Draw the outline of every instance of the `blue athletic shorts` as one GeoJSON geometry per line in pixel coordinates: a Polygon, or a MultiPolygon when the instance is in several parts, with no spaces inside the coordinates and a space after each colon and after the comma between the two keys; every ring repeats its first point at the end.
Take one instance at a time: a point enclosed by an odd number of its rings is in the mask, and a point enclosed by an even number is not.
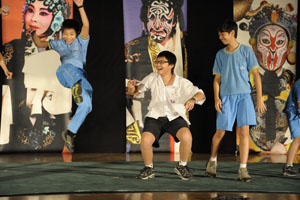
{"type": "Polygon", "coordinates": [[[233,126],[236,118],[237,120],[237,124],[238,128],[247,125],[256,125],[256,119],[255,110],[251,94],[238,94],[234,95],[230,95],[221,97],[222,103],[222,113],[217,112],[217,124],[216,122],[217,129],[223,130],[232,131],[233,126]]]}
{"type": "Polygon", "coordinates": [[[300,118],[298,117],[292,120],[289,120],[289,126],[291,134],[291,138],[293,139],[297,137],[300,137],[300,118]]]}

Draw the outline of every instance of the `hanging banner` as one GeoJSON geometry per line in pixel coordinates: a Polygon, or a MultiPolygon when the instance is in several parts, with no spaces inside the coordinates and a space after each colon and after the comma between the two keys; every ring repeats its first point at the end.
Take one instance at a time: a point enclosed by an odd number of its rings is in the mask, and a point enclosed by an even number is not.
{"type": "Polygon", "coordinates": [[[66,130],[71,110],[72,102],[71,92],[60,84],[56,77],[56,70],[60,65],[60,57],[55,51],[37,48],[32,41],[30,31],[34,30],[39,37],[44,41],[61,38],[60,30],[63,20],[72,17],[72,0],[3,0],[0,2],[10,8],[9,16],[2,16],[2,39],[4,47],[2,52],[8,68],[13,74],[12,79],[5,82],[2,89],[2,102],[1,119],[0,142],[0,151],[5,152],[51,151],[62,151],[64,143],[61,137],[62,131],[66,130]]]}
{"type": "MultiPolygon", "coordinates": [[[[153,63],[160,52],[166,50],[173,52],[177,56],[177,61],[174,72],[178,75],[186,77],[187,71],[187,58],[184,42],[184,36],[186,32],[187,18],[187,0],[123,0],[124,24],[126,75],[126,82],[130,79],[136,79],[140,81],[149,74],[156,71],[153,63]]],[[[135,97],[127,95],[126,120],[127,151],[138,151],[141,140],[141,136],[143,128],[143,120],[148,111],[147,109],[151,97],[149,91],[142,95],[135,97]]],[[[160,147],[155,151],[175,151],[174,142],[166,133],[160,140],[160,147]]]]}
{"type": "MultiPolygon", "coordinates": [[[[285,105],[291,88],[295,80],[296,64],[296,50],[297,28],[297,0],[270,0],[266,1],[258,0],[234,0],[234,18],[239,27],[238,34],[238,41],[244,44],[251,46],[256,56],[260,66],[259,70],[261,77],[264,102],[267,108],[266,112],[262,114],[256,113],[257,125],[250,130],[250,149],[256,152],[285,153],[291,142],[291,138],[286,115],[284,111],[285,105]]],[[[253,87],[253,99],[256,105],[256,90],[252,75],[249,76],[253,87]]]]}

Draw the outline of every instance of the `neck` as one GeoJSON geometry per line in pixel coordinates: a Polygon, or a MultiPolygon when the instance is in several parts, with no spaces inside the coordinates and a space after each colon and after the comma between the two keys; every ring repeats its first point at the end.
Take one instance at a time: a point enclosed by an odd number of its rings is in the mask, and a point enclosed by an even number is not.
{"type": "Polygon", "coordinates": [[[169,73],[171,74],[162,74],[161,77],[163,81],[165,86],[170,85],[172,85],[173,81],[173,77],[175,77],[173,73],[169,73]]]}
{"type": "Polygon", "coordinates": [[[228,52],[232,52],[236,50],[239,46],[239,44],[235,38],[234,40],[227,45],[226,49],[228,52]]]}

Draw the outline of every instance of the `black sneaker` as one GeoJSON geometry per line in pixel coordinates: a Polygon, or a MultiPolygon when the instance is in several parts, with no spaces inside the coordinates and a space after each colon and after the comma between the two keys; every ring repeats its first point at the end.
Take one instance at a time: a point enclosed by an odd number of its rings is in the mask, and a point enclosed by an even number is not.
{"type": "Polygon", "coordinates": [[[138,174],[137,179],[141,179],[143,180],[150,179],[155,177],[154,170],[154,168],[148,167],[144,167],[141,171],[139,175],[138,174]]]}
{"type": "Polygon", "coordinates": [[[80,83],[78,82],[74,84],[72,88],[72,95],[75,102],[76,103],[81,103],[83,101],[82,92],[82,88],[80,83]]]}
{"type": "Polygon", "coordinates": [[[296,176],[297,174],[297,172],[293,166],[284,166],[283,171],[284,172],[282,172],[284,176],[296,176]]]}
{"type": "Polygon", "coordinates": [[[182,180],[191,180],[193,177],[193,175],[191,171],[188,166],[183,166],[178,164],[174,169],[175,173],[179,175],[182,180]]]}
{"type": "Polygon", "coordinates": [[[62,137],[65,142],[65,145],[67,149],[70,153],[73,153],[74,151],[74,143],[76,135],[76,134],[71,133],[69,130],[64,131],[62,133],[62,137]]]}

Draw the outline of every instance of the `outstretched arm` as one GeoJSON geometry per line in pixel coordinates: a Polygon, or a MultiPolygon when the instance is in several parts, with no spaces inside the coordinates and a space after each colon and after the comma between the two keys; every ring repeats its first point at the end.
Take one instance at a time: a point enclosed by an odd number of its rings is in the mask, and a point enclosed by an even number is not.
{"type": "Polygon", "coordinates": [[[0,54],[0,64],[7,78],[7,79],[11,79],[13,74],[13,73],[8,70],[3,57],[1,53],[0,54]]]}
{"type": "Polygon", "coordinates": [[[137,84],[137,80],[133,79],[135,80],[129,80],[127,84],[127,89],[126,94],[129,95],[137,95],[139,93],[138,90],[137,84]]]}
{"type": "Polygon", "coordinates": [[[84,0],[74,0],[74,2],[77,6],[78,7],[82,22],[83,25],[81,31],[80,35],[84,38],[87,38],[89,35],[89,21],[84,8],[83,5],[84,0]]]}
{"type": "Polygon", "coordinates": [[[48,46],[48,42],[46,41],[41,41],[40,37],[36,35],[36,34],[35,30],[33,33],[32,31],[32,37],[33,41],[38,48],[47,48],[48,46]]]}

